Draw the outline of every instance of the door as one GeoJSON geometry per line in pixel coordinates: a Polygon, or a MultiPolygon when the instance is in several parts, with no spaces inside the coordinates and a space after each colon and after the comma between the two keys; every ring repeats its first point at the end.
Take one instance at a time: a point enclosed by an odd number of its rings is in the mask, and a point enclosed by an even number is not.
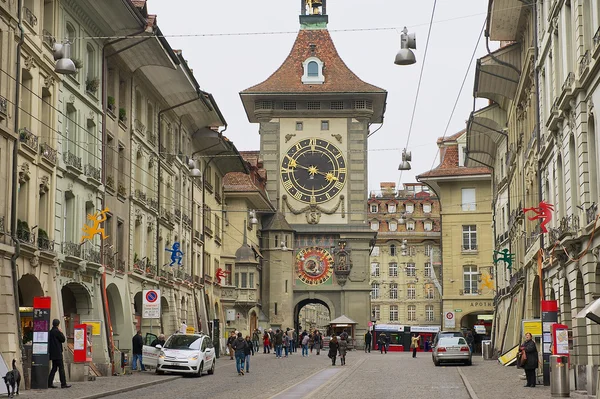
{"type": "Polygon", "coordinates": [[[156,368],[158,363],[158,357],[161,350],[160,348],[152,347],[151,345],[153,341],[157,339],[156,335],[151,333],[147,333],[144,342],[142,353],[142,363],[146,366],[156,368]]]}

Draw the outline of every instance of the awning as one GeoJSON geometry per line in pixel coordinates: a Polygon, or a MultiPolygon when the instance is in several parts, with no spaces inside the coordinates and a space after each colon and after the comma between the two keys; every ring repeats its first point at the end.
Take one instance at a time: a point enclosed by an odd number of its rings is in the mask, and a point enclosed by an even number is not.
{"type": "Polygon", "coordinates": [[[520,46],[519,42],[502,48],[479,59],[477,61],[473,94],[475,98],[485,98],[493,101],[499,104],[505,109],[508,101],[514,98],[520,79],[521,61],[520,46]]]}
{"type": "Polygon", "coordinates": [[[526,17],[528,10],[527,1],[521,0],[493,0],[491,5],[489,19],[489,24],[487,28],[490,39],[494,41],[514,41],[518,39],[519,33],[526,21],[526,17]]]}
{"type": "Polygon", "coordinates": [[[493,104],[489,106],[471,113],[470,117],[467,124],[467,151],[466,166],[470,167],[479,166],[494,166],[498,145],[506,138],[503,132],[506,125],[507,118],[506,113],[498,104],[493,104]]]}
{"type": "Polygon", "coordinates": [[[577,314],[576,318],[587,318],[593,321],[598,324],[600,324],[600,299],[597,299],[592,302],[586,306],[577,314]]]}
{"type": "Polygon", "coordinates": [[[341,316],[329,322],[330,325],[344,324],[350,325],[348,324],[358,324],[358,323],[344,315],[341,316]]]}
{"type": "Polygon", "coordinates": [[[253,245],[252,246],[252,250],[254,251],[255,255],[262,259],[264,257],[258,247],[259,246],[253,245]]]}
{"type": "Polygon", "coordinates": [[[215,165],[224,175],[231,172],[240,172],[249,173],[247,164],[233,143],[229,139],[213,129],[205,128],[200,128],[192,136],[192,144],[194,151],[199,153],[204,160],[212,160],[212,165],[215,165]]]}

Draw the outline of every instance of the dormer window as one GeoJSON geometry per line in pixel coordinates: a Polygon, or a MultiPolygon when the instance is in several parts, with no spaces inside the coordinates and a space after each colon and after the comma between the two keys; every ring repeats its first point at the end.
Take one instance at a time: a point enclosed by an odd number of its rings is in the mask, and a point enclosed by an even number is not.
{"type": "Polygon", "coordinates": [[[310,57],[303,62],[304,72],[302,78],[302,83],[307,84],[324,84],[323,66],[323,62],[319,58],[315,57],[310,57]]]}

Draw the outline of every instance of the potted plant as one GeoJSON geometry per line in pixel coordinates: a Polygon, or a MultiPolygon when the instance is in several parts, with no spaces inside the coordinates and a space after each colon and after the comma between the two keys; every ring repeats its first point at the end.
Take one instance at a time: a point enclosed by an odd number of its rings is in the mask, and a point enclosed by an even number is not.
{"type": "Polygon", "coordinates": [[[111,96],[108,96],[107,99],[107,107],[110,112],[114,113],[115,107],[115,98],[111,96]]]}
{"type": "Polygon", "coordinates": [[[41,229],[38,229],[38,247],[43,250],[48,249],[49,239],[47,232],[43,229],[39,228],[41,229]]]}
{"type": "Polygon", "coordinates": [[[28,242],[30,237],[30,231],[27,222],[19,219],[17,221],[17,236],[20,240],[28,242]]]}
{"type": "Polygon", "coordinates": [[[83,64],[82,60],[78,59],[74,59],[73,62],[76,68],[79,69],[83,68],[83,64]]]}
{"type": "Polygon", "coordinates": [[[126,111],[125,108],[119,108],[119,121],[125,123],[126,123],[127,119],[126,115],[126,111]]]}
{"type": "Polygon", "coordinates": [[[87,79],[86,82],[86,91],[92,93],[96,93],[98,89],[100,83],[98,78],[96,77],[97,78],[87,79]]]}

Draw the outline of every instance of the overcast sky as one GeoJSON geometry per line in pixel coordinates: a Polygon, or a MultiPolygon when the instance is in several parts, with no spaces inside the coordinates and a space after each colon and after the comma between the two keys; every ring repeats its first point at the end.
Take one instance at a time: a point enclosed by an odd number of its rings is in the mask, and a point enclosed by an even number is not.
{"type": "MultiPolygon", "coordinates": [[[[149,13],[158,15],[158,24],[165,35],[256,33],[272,33],[247,35],[176,37],[167,38],[173,48],[182,50],[202,89],[213,94],[229,126],[226,134],[240,150],[259,150],[258,124],[248,123],[238,92],[264,80],[279,67],[289,53],[295,38],[295,33],[273,34],[277,32],[298,32],[300,0],[249,1],[235,0],[208,1],[182,0],[148,0],[149,13]]],[[[369,139],[369,190],[378,190],[381,181],[399,182],[400,176],[398,169],[401,151],[406,145],[419,76],[422,65],[433,0],[328,0],[329,29],[340,56],[361,79],[389,91],[384,126],[369,139]],[[400,67],[393,64],[400,42],[400,31],[404,25],[417,35],[416,65],[400,67]],[[334,32],[338,30],[367,28],[372,30],[356,32],[334,32]]],[[[432,168],[437,150],[436,139],[443,135],[487,12],[487,0],[438,0],[414,123],[408,146],[413,155],[412,170],[402,174],[402,183],[415,181],[415,176],[432,168]]],[[[447,134],[451,135],[463,128],[473,107],[473,91],[474,62],[447,134]]],[[[483,38],[476,53],[476,59],[487,53],[483,38]]],[[[380,125],[373,125],[371,131],[377,129],[380,125]]]]}

